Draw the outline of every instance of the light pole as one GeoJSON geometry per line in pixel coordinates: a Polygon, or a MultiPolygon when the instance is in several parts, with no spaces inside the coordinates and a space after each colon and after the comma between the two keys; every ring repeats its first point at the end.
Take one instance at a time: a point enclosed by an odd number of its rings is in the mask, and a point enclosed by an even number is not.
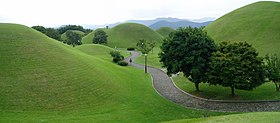
{"type": "Polygon", "coordinates": [[[147,73],[147,54],[145,52],[144,56],[145,54],[145,73],[147,73]]]}

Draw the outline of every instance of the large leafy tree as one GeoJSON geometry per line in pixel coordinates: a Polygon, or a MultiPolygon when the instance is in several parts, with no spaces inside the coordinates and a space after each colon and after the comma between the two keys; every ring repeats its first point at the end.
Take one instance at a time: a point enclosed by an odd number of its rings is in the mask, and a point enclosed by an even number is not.
{"type": "Polygon", "coordinates": [[[73,32],[73,31],[68,30],[66,33],[67,40],[67,44],[72,45],[73,45],[73,47],[76,45],[81,45],[82,44],[81,41],[81,35],[78,34],[73,32]]]}
{"type": "Polygon", "coordinates": [[[94,34],[93,43],[96,44],[104,44],[105,43],[106,45],[107,41],[107,38],[108,36],[105,31],[104,31],[100,29],[98,29],[94,34]]]}
{"type": "Polygon", "coordinates": [[[164,65],[162,66],[167,68],[167,73],[168,75],[173,74],[179,72],[183,72],[185,76],[193,82],[195,83],[196,91],[200,91],[199,88],[199,83],[204,82],[206,82],[207,78],[206,74],[208,70],[211,54],[216,50],[215,47],[214,41],[208,36],[206,32],[201,29],[203,28],[195,28],[189,27],[187,28],[180,28],[174,32],[169,35],[164,41],[161,47],[162,52],[159,54],[160,60],[163,64],[164,65]]]}
{"type": "Polygon", "coordinates": [[[265,75],[264,67],[262,58],[258,57],[258,54],[254,48],[249,44],[245,42],[234,43],[226,42],[221,42],[217,49],[217,52],[213,53],[210,64],[209,78],[208,82],[215,85],[217,84],[221,85],[225,87],[230,87],[231,89],[231,95],[234,96],[235,94],[234,89],[248,90],[252,90],[256,87],[259,86],[264,83],[265,75]]]}
{"type": "Polygon", "coordinates": [[[32,28],[44,34],[46,33],[46,28],[42,26],[38,26],[40,25],[36,26],[32,26],[32,28]]]}
{"type": "Polygon", "coordinates": [[[280,89],[280,60],[276,54],[272,55],[268,55],[268,53],[265,58],[266,69],[267,73],[267,78],[274,83],[276,87],[276,91],[279,91],[280,89]]]}

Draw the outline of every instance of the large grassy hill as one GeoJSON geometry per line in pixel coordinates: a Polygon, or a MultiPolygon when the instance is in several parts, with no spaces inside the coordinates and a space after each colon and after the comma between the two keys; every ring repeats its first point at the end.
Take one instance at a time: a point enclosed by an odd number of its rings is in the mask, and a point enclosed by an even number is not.
{"type": "Polygon", "coordinates": [[[277,53],[279,56],[280,54],[280,3],[279,2],[257,2],[238,9],[231,12],[223,16],[210,24],[206,28],[210,36],[218,42],[223,41],[245,41],[251,44],[258,50],[261,55],[264,55],[268,53],[277,53]]]}
{"type": "Polygon", "coordinates": [[[163,36],[164,37],[168,37],[169,34],[175,30],[169,27],[162,27],[156,30],[156,32],[157,32],[163,36]]]}
{"type": "Polygon", "coordinates": [[[167,100],[158,95],[154,90],[151,83],[151,78],[149,74],[144,74],[143,70],[130,67],[122,67],[112,63],[108,56],[107,52],[111,50],[99,45],[86,45],[73,48],[60,42],[54,40],[32,29],[25,26],[13,24],[0,24],[0,84],[0,122],[60,122],[156,122],[188,118],[195,118],[223,114],[215,112],[186,109],[167,100]]]}
{"type": "MultiPolygon", "coordinates": [[[[124,48],[131,47],[135,47],[137,42],[141,39],[145,39],[148,41],[152,41],[161,42],[162,40],[162,36],[151,29],[150,28],[140,24],[132,23],[124,23],[122,24],[116,26],[116,27],[109,29],[104,29],[108,36],[108,43],[107,45],[111,47],[119,47],[124,48]]],[[[81,41],[84,43],[92,43],[93,36],[94,32],[92,32],[81,41]]]]}

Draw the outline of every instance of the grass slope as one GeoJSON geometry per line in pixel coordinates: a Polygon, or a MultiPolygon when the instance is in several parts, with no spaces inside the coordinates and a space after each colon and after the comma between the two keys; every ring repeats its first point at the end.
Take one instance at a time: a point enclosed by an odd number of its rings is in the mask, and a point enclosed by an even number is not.
{"type": "Polygon", "coordinates": [[[121,67],[111,62],[111,60],[105,60],[108,54],[106,49],[101,48],[95,52],[86,50],[82,52],[84,48],[89,50],[91,46],[82,46],[75,48],[54,40],[32,29],[25,26],[13,24],[0,24],[0,43],[1,41],[0,51],[0,122],[20,122],[24,123],[37,122],[158,122],[178,119],[193,118],[225,114],[226,113],[222,113],[199,110],[186,109],[168,101],[157,94],[152,87],[150,75],[144,74],[142,70],[130,67],[121,67]],[[104,55],[96,53],[104,51],[104,55]]]}
{"type": "Polygon", "coordinates": [[[164,37],[168,37],[169,34],[175,30],[169,27],[162,27],[156,30],[156,32],[157,32],[163,36],[164,37]]]}
{"type": "MultiPolygon", "coordinates": [[[[108,36],[108,42],[107,46],[112,47],[118,47],[123,48],[132,47],[136,47],[136,43],[141,39],[145,39],[148,41],[153,41],[151,40],[158,42],[159,45],[162,40],[162,36],[151,29],[143,25],[134,23],[125,23],[121,24],[116,26],[116,27],[109,29],[104,29],[108,36]]],[[[92,32],[81,41],[86,44],[91,43],[94,35],[94,32],[92,32]]]]}
{"type": "Polygon", "coordinates": [[[280,27],[279,23],[280,21],[280,2],[257,2],[238,9],[231,12],[223,16],[210,24],[206,28],[210,36],[218,42],[223,41],[245,41],[251,44],[258,50],[261,55],[264,55],[268,53],[275,53],[280,55],[280,31],[279,33],[280,27]]]}
{"type": "MultiPolygon", "coordinates": [[[[85,34],[84,32],[77,30],[69,30],[71,31],[82,36],[86,35],[85,34]]],[[[67,40],[66,33],[66,32],[61,35],[61,40],[66,41],[67,40]]]]}
{"type": "Polygon", "coordinates": [[[280,122],[280,119],[278,118],[280,114],[279,112],[260,112],[256,113],[252,113],[236,114],[224,116],[219,116],[204,118],[196,118],[192,119],[178,120],[166,122],[167,123],[265,123],[276,123],[280,122]]]}

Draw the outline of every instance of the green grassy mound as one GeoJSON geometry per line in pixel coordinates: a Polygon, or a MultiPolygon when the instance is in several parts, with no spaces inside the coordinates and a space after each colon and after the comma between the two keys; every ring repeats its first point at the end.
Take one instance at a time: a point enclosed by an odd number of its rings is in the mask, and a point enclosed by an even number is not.
{"type": "Polygon", "coordinates": [[[279,112],[260,112],[256,113],[250,113],[238,114],[223,116],[219,116],[204,118],[196,118],[192,119],[178,120],[167,122],[165,123],[265,123],[276,123],[280,122],[280,119],[278,118],[280,114],[279,112]]]}
{"type": "Polygon", "coordinates": [[[280,55],[280,32],[279,34],[280,27],[279,23],[280,15],[280,2],[257,2],[238,9],[225,15],[208,25],[206,29],[208,33],[214,40],[218,42],[223,41],[245,41],[251,44],[258,50],[261,55],[264,55],[268,53],[275,53],[280,55]]]}
{"type": "Polygon", "coordinates": [[[169,34],[174,31],[174,29],[167,27],[162,27],[156,30],[156,32],[157,32],[163,36],[164,37],[168,37],[169,34]]]}
{"type": "Polygon", "coordinates": [[[82,46],[75,48],[54,40],[32,29],[25,26],[13,24],[0,24],[0,40],[1,44],[0,49],[0,115],[0,122],[59,122],[156,122],[173,120],[177,119],[194,118],[225,114],[215,112],[186,109],[171,102],[163,98],[156,93],[152,87],[150,75],[144,74],[143,70],[130,67],[122,67],[112,63],[111,59],[106,60],[108,53],[106,48],[102,49],[102,46],[82,46]],[[99,47],[99,49],[90,51],[89,48],[99,47]],[[97,53],[98,52],[104,52],[104,55],[97,53]]]}
{"type": "MultiPolygon", "coordinates": [[[[140,24],[132,23],[123,23],[125,24],[121,24],[113,28],[109,29],[104,29],[108,36],[108,42],[107,46],[112,47],[119,47],[123,48],[132,47],[136,47],[136,43],[141,39],[145,39],[148,41],[154,41],[158,42],[159,45],[162,40],[162,36],[151,29],[150,28],[140,24]]],[[[91,43],[94,35],[94,32],[92,32],[81,41],[86,44],[91,43]]]]}
{"type": "MultiPolygon", "coordinates": [[[[71,31],[82,36],[82,37],[86,34],[84,32],[77,30],[69,30],[71,31]]],[[[66,32],[61,35],[61,40],[66,41],[67,40],[66,33],[66,32]]]]}

